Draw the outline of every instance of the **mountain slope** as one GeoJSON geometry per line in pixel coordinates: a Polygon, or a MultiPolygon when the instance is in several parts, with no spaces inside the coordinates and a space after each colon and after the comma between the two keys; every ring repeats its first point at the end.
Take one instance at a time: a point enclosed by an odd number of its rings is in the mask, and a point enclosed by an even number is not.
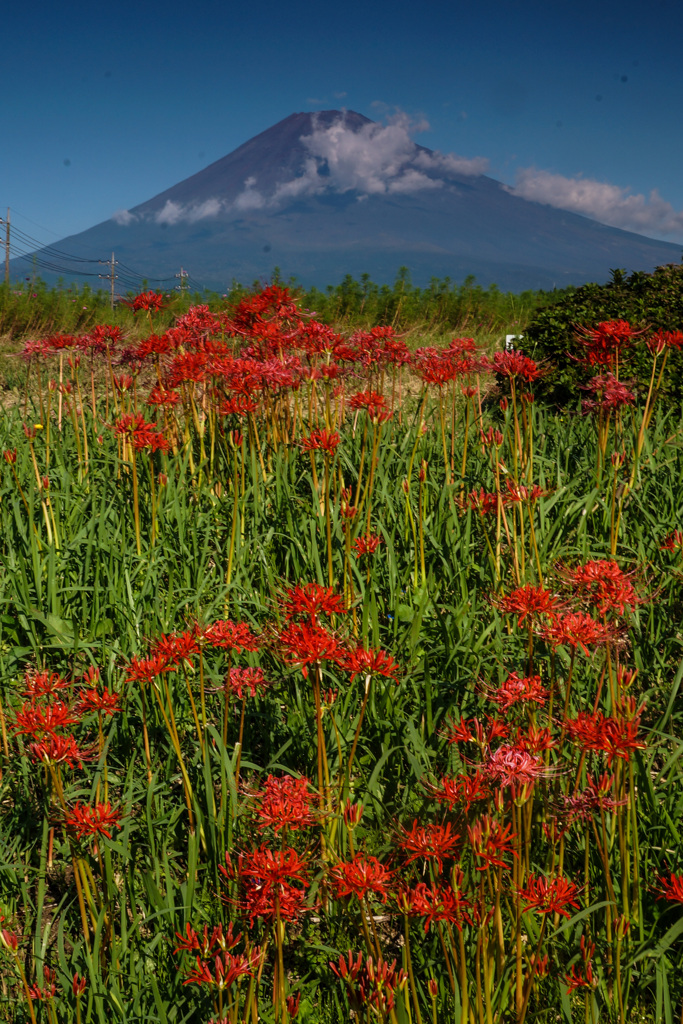
{"type": "Polygon", "coordinates": [[[503,289],[548,288],[608,279],[610,269],[651,270],[657,265],[680,261],[680,247],[602,225],[595,221],[515,196],[503,185],[482,173],[478,162],[444,155],[413,143],[402,125],[380,125],[353,111],[293,114],[201,171],[134,208],[59,243],[59,248],[74,255],[114,254],[121,263],[153,279],[173,278],[182,265],[200,284],[223,291],[233,279],[246,283],[268,277],[277,264],[285,278],[295,274],[303,283],[321,286],[338,281],[343,275],[367,272],[376,282],[392,281],[400,265],[409,267],[414,283],[425,284],[433,276],[460,280],[472,273],[483,286],[495,282],[503,289]]]}

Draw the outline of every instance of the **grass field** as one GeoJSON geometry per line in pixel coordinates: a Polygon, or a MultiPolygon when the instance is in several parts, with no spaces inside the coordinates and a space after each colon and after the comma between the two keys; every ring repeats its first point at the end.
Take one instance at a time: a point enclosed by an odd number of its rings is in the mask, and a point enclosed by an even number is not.
{"type": "Polygon", "coordinates": [[[1,1015],[12,1022],[368,1022],[675,1021],[683,1009],[683,853],[680,842],[683,525],[683,440],[680,411],[666,401],[666,380],[683,336],[631,337],[628,325],[585,325],[585,359],[594,366],[593,385],[561,411],[533,402],[534,385],[545,371],[520,353],[499,351],[467,338],[412,351],[390,326],[344,336],[303,314],[286,289],[273,285],[225,313],[194,306],[167,328],[153,292],[138,297],[134,336],[112,325],[29,340],[2,418],[0,626],[0,909],[1,1015]],[[650,388],[632,389],[621,370],[630,345],[649,349],[653,368],[650,388]]]}

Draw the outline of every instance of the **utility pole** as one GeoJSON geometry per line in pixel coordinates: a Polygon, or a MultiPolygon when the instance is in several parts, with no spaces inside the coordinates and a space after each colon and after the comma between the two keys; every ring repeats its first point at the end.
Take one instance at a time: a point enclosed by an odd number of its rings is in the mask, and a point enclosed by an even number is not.
{"type": "Polygon", "coordinates": [[[184,297],[186,286],[186,280],[188,276],[188,272],[184,270],[181,265],[180,274],[174,274],[175,278],[180,278],[180,284],[174,288],[180,291],[182,297],[184,297]]]}
{"type": "MultiPolygon", "coordinates": [[[[9,285],[9,272],[10,250],[10,209],[8,206],[7,211],[7,216],[5,224],[6,226],[5,251],[5,284],[9,285]]],[[[2,218],[0,218],[0,225],[2,222],[2,218]]]]}
{"type": "Polygon", "coordinates": [[[112,252],[111,261],[99,261],[100,264],[109,265],[111,271],[107,274],[101,274],[97,276],[102,279],[110,279],[110,304],[112,311],[114,307],[114,299],[115,281],[118,275],[115,274],[115,268],[116,264],[114,251],[112,252]]]}

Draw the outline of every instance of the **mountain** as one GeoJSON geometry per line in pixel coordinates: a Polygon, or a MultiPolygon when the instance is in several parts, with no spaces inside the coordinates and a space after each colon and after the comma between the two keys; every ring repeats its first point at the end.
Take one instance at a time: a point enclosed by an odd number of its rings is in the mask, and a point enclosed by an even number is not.
{"type": "MultiPolygon", "coordinates": [[[[304,284],[322,286],[337,283],[344,275],[368,273],[375,282],[392,282],[400,265],[408,266],[414,284],[426,284],[432,276],[460,281],[472,274],[482,286],[495,282],[503,290],[550,288],[608,279],[610,269],[645,270],[680,260],[680,246],[654,240],[516,196],[503,184],[485,175],[480,162],[443,154],[415,144],[402,124],[381,125],[351,110],[293,114],[204,169],[140,205],[35,254],[35,261],[45,279],[55,278],[42,264],[57,265],[53,249],[75,256],[107,259],[112,250],[119,265],[119,287],[123,292],[132,284],[131,269],[154,280],[171,279],[184,267],[192,281],[223,292],[234,279],[246,284],[269,278],[276,265],[286,280],[293,274],[304,284]]],[[[26,258],[13,261],[20,276],[26,275],[26,258]]]]}

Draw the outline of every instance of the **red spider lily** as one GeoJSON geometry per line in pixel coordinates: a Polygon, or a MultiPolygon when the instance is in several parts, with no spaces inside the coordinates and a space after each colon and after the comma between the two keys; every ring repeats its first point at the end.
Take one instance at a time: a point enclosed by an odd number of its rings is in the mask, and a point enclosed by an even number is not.
{"type": "Polygon", "coordinates": [[[23,696],[31,698],[32,703],[38,697],[48,696],[49,697],[72,685],[57,673],[45,671],[41,672],[37,672],[32,670],[27,670],[25,674],[23,696]]]}
{"type": "Polygon", "coordinates": [[[570,918],[567,907],[579,909],[580,905],[576,898],[579,893],[578,887],[561,876],[557,876],[549,880],[529,874],[526,887],[518,889],[518,895],[526,904],[522,912],[532,910],[541,914],[553,914],[557,913],[565,917],[570,918]]]}
{"type": "Polygon", "coordinates": [[[342,862],[331,868],[330,877],[336,898],[354,895],[361,900],[372,894],[385,903],[388,896],[388,887],[393,879],[393,872],[382,865],[376,857],[358,853],[351,862],[342,862]]]}
{"type": "Polygon", "coordinates": [[[646,744],[637,738],[642,708],[636,715],[618,714],[614,716],[605,716],[599,709],[595,712],[579,712],[576,719],[564,721],[564,726],[569,737],[587,750],[601,751],[607,754],[608,765],[611,766],[614,759],[629,760],[631,751],[645,748],[646,744]]]}
{"type": "MultiPolygon", "coordinates": [[[[480,439],[482,443],[487,446],[495,445],[498,448],[502,446],[504,438],[502,433],[498,430],[490,426],[486,433],[482,430],[480,430],[480,439]]],[[[476,395],[476,389],[463,389],[463,393],[471,391],[476,395]]],[[[465,397],[473,397],[473,395],[466,394],[465,397]]]]}
{"type": "Polygon", "coordinates": [[[462,775],[454,777],[443,777],[440,786],[427,786],[428,790],[437,801],[446,803],[452,808],[462,806],[464,813],[468,813],[473,804],[489,799],[491,795],[489,782],[480,771],[470,776],[462,775]]]}
{"type": "Polygon", "coordinates": [[[87,984],[87,980],[85,977],[79,978],[78,973],[75,973],[72,981],[72,991],[75,997],[79,999],[85,990],[87,984]]]}
{"type": "Polygon", "coordinates": [[[355,829],[361,821],[363,812],[363,804],[359,803],[353,804],[348,799],[344,807],[343,815],[346,826],[351,830],[355,829]]]}
{"type": "Polygon", "coordinates": [[[571,825],[575,821],[590,821],[596,810],[602,809],[611,811],[620,806],[628,805],[628,797],[621,799],[616,799],[610,795],[613,790],[614,776],[604,773],[597,780],[588,775],[586,788],[580,793],[574,796],[564,796],[562,811],[567,825],[571,825]]]}
{"type": "Polygon", "coordinates": [[[157,654],[149,658],[141,659],[134,655],[131,660],[128,666],[128,674],[126,678],[126,682],[150,682],[163,672],[172,671],[175,667],[173,663],[166,655],[161,654],[157,654]]]}
{"type": "Polygon", "coordinates": [[[501,595],[495,602],[502,612],[518,615],[518,626],[521,626],[527,616],[534,619],[541,615],[545,615],[552,619],[555,615],[558,607],[559,598],[543,587],[529,584],[517,589],[506,595],[501,595]]]}
{"type": "Polygon", "coordinates": [[[342,597],[334,593],[333,588],[321,586],[314,582],[302,585],[297,585],[287,590],[283,602],[286,619],[290,619],[300,616],[307,617],[312,625],[317,624],[318,616],[322,614],[329,616],[345,613],[342,597]]]}
{"type": "Polygon", "coordinates": [[[179,945],[174,949],[174,953],[185,951],[192,952],[196,951],[203,959],[207,959],[219,953],[231,950],[238,944],[242,936],[241,931],[235,936],[233,932],[233,922],[229,923],[225,932],[222,924],[213,927],[211,934],[209,936],[208,925],[204,926],[202,939],[188,922],[186,926],[184,937],[181,933],[176,933],[176,937],[179,941],[179,945]]]}
{"type": "Polygon", "coordinates": [[[73,736],[50,735],[45,736],[42,740],[29,744],[29,751],[34,760],[49,765],[67,764],[72,768],[83,763],[87,753],[80,750],[73,736]]]}
{"type": "Polygon", "coordinates": [[[79,801],[65,815],[64,819],[66,826],[74,831],[78,839],[82,839],[87,836],[95,836],[102,835],[112,839],[110,828],[119,828],[121,815],[119,811],[112,809],[111,804],[96,803],[94,807],[79,801]]]}
{"type": "Polygon", "coordinates": [[[350,673],[353,681],[358,675],[371,676],[380,676],[398,681],[399,667],[391,655],[380,649],[367,649],[359,647],[341,654],[339,661],[342,668],[350,673]]]}
{"type": "Polygon", "coordinates": [[[309,665],[318,665],[325,661],[339,662],[343,653],[343,648],[335,636],[319,626],[309,623],[294,623],[279,632],[278,639],[282,649],[282,656],[287,664],[301,665],[303,676],[307,678],[309,665]]]}
{"type": "Polygon", "coordinates": [[[75,715],[65,704],[58,702],[42,707],[32,702],[23,705],[21,710],[16,712],[14,727],[15,733],[29,735],[35,738],[44,735],[54,735],[56,731],[65,727],[80,722],[80,717],[75,715]]]}
{"type": "Polygon", "coordinates": [[[164,296],[151,290],[138,294],[130,301],[121,300],[135,312],[142,310],[156,312],[164,308],[164,296]]]}
{"type": "Polygon", "coordinates": [[[445,735],[449,743],[475,742],[481,747],[488,746],[495,738],[508,738],[511,729],[507,723],[496,718],[487,715],[487,723],[485,727],[478,718],[462,719],[458,722],[448,721],[445,735]]]}
{"type": "Polygon", "coordinates": [[[515,739],[515,746],[532,754],[537,754],[553,748],[557,745],[557,741],[553,738],[549,729],[530,725],[527,725],[524,732],[519,730],[515,739]]]}
{"type": "Polygon", "coordinates": [[[265,784],[265,788],[256,795],[261,799],[256,811],[260,828],[272,827],[276,834],[281,829],[290,829],[294,831],[311,825],[315,822],[310,810],[315,796],[310,790],[309,780],[303,777],[297,779],[287,775],[278,778],[269,774],[265,784]]]}
{"type": "Polygon", "coordinates": [[[241,878],[253,878],[260,886],[273,888],[291,881],[307,885],[308,877],[307,864],[293,848],[283,848],[279,850],[272,850],[263,845],[257,849],[243,855],[239,871],[241,878]]]}
{"type": "Polygon", "coordinates": [[[530,358],[521,353],[511,350],[507,351],[498,351],[494,353],[491,366],[494,373],[509,379],[518,378],[529,384],[543,375],[543,370],[530,358]]]}
{"type": "Polygon", "coordinates": [[[166,407],[173,407],[180,402],[180,396],[176,390],[169,389],[157,384],[153,388],[146,400],[147,404],[152,405],[166,407]]]}
{"type": "Polygon", "coordinates": [[[154,451],[168,451],[171,447],[166,439],[158,430],[155,425],[145,421],[143,415],[139,414],[127,414],[121,417],[114,426],[114,432],[120,436],[125,436],[131,440],[136,451],[147,449],[154,451]]]}
{"type": "Polygon", "coordinates": [[[43,967],[44,986],[40,987],[36,984],[31,985],[28,989],[31,999],[39,1001],[47,1001],[55,997],[57,991],[56,982],[56,972],[45,966],[43,967]]]}
{"type": "Polygon", "coordinates": [[[547,496],[550,492],[535,484],[530,488],[525,485],[514,482],[508,478],[506,480],[506,487],[507,493],[506,498],[506,502],[512,503],[517,502],[529,502],[533,503],[542,497],[547,496]]]}
{"type": "Polygon", "coordinates": [[[595,328],[577,327],[577,339],[584,347],[586,351],[586,358],[589,365],[600,365],[613,366],[621,351],[629,345],[631,340],[645,332],[633,328],[628,321],[620,320],[611,320],[598,323],[595,328]]]}
{"type": "Polygon", "coordinates": [[[503,745],[490,754],[483,768],[485,774],[503,788],[510,786],[523,786],[532,783],[538,778],[546,774],[548,770],[543,762],[527,751],[513,745],[503,745]]]}
{"type": "Polygon", "coordinates": [[[381,411],[384,411],[386,404],[385,398],[376,392],[369,390],[368,391],[360,392],[349,397],[348,404],[350,408],[356,410],[365,409],[371,418],[376,418],[381,411]]]}
{"type": "Polygon", "coordinates": [[[244,416],[254,412],[258,409],[258,403],[252,399],[246,396],[235,396],[222,402],[219,409],[220,415],[225,416],[231,415],[244,416]]]}
{"type": "Polygon", "coordinates": [[[96,687],[78,691],[78,701],[76,707],[77,711],[81,714],[92,712],[100,712],[110,717],[121,710],[120,695],[106,690],[101,693],[96,687]]]}
{"type": "Polygon", "coordinates": [[[353,953],[349,951],[347,957],[341,956],[336,964],[330,960],[330,968],[345,984],[350,1004],[356,1014],[360,1014],[363,1008],[368,1006],[381,1017],[393,1010],[395,1000],[394,993],[396,989],[402,990],[407,983],[408,976],[405,970],[396,968],[396,959],[390,965],[380,958],[375,962],[371,956],[364,963],[362,952],[354,960],[353,953]]]}
{"type": "Polygon", "coordinates": [[[286,1006],[288,1015],[291,1019],[295,1019],[298,1015],[300,1007],[301,993],[301,989],[295,995],[291,995],[286,998],[286,1006]]]}
{"type": "Polygon", "coordinates": [[[581,389],[591,394],[590,398],[582,400],[582,415],[599,412],[611,412],[633,404],[635,400],[635,395],[625,382],[619,380],[610,373],[594,377],[587,385],[580,385],[581,389]]]}
{"type": "Polygon", "coordinates": [[[96,346],[103,346],[98,351],[103,351],[107,348],[114,348],[123,338],[122,329],[118,326],[105,324],[103,325],[96,325],[87,336],[92,344],[96,346]]]}
{"type": "Polygon", "coordinates": [[[592,560],[583,565],[564,572],[570,584],[580,596],[585,598],[595,605],[601,615],[605,615],[610,611],[617,611],[623,615],[626,606],[633,608],[641,602],[629,578],[613,560],[592,560]]]}
{"type": "Polygon", "coordinates": [[[239,700],[244,699],[246,690],[252,698],[265,691],[270,684],[265,678],[262,668],[248,667],[232,667],[225,681],[228,691],[236,695],[239,700]]]}
{"type": "Polygon", "coordinates": [[[259,917],[273,921],[279,915],[281,919],[297,919],[305,909],[306,891],[309,885],[307,865],[293,848],[283,848],[275,851],[262,846],[256,850],[241,857],[238,872],[245,889],[244,909],[252,925],[255,918],[259,917]]]}
{"type": "Polygon", "coordinates": [[[663,876],[659,876],[657,880],[659,884],[657,899],[665,899],[671,902],[683,903],[683,875],[678,875],[671,873],[668,879],[663,876]]]}
{"type": "Polygon", "coordinates": [[[4,929],[0,929],[0,944],[6,949],[12,953],[17,953],[20,937],[17,933],[4,929]]]}
{"type": "Polygon", "coordinates": [[[456,723],[452,721],[448,722],[448,726],[446,734],[447,738],[449,744],[465,742],[473,742],[475,738],[474,733],[471,726],[475,719],[466,719],[462,718],[456,723]]]}
{"type": "Polygon", "coordinates": [[[554,647],[561,645],[575,648],[580,647],[588,657],[589,654],[588,644],[603,644],[608,642],[611,636],[610,631],[585,613],[577,612],[559,616],[551,623],[542,628],[541,635],[550,641],[554,647]]]}
{"type": "Polygon", "coordinates": [[[514,848],[513,841],[517,838],[510,825],[505,826],[489,815],[484,815],[472,826],[468,826],[468,836],[475,859],[475,870],[484,871],[490,866],[496,866],[510,871],[510,865],[502,858],[509,855],[518,856],[514,848]]]}
{"type": "Polygon", "coordinates": [[[398,844],[400,848],[407,856],[405,861],[406,865],[417,859],[435,860],[439,867],[439,871],[443,871],[443,859],[448,858],[454,858],[459,845],[460,835],[451,831],[452,827],[450,823],[443,825],[434,824],[420,825],[416,819],[410,831],[401,827],[401,837],[398,844]]]}
{"type": "Polygon", "coordinates": [[[498,705],[502,712],[506,712],[517,703],[530,702],[544,706],[549,696],[547,689],[542,685],[540,676],[536,675],[529,677],[520,678],[516,673],[512,673],[496,691],[486,691],[487,698],[498,705]]]}
{"type": "Polygon", "coordinates": [[[424,929],[426,934],[433,922],[447,921],[453,924],[461,931],[463,920],[470,925],[472,922],[468,912],[471,908],[471,901],[459,891],[449,886],[429,885],[422,882],[411,888],[402,888],[399,892],[397,900],[400,909],[409,916],[425,918],[424,929]]]}
{"type": "Polygon", "coordinates": [[[261,642],[260,638],[255,635],[248,624],[229,620],[217,620],[198,634],[201,639],[216,648],[253,652],[259,649],[261,642]]]}
{"type": "Polygon", "coordinates": [[[597,986],[597,979],[594,977],[591,962],[585,964],[581,970],[576,964],[571,966],[570,972],[565,974],[565,980],[567,983],[567,995],[581,988],[592,989],[597,986]]]}
{"type": "Polygon", "coordinates": [[[333,454],[336,450],[340,443],[340,437],[338,433],[329,431],[325,429],[312,431],[309,437],[304,436],[300,442],[303,451],[309,451],[320,450],[329,455],[333,454]]]}
{"type": "Polygon", "coordinates": [[[199,652],[199,645],[197,635],[193,629],[179,633],[163,634],[154,640],[150,652],[150,658],[159,657],[165,658],[170,663],[176,665],[185,660],[193,667],[192,657],[199,652]]]}
{"type": "Polygon", "coordinates": [[[672,552],[678,548],[683,548],[683,531],[677,529],[667,536],[660,547],[660,550],[666,550],[672,552]]]}
{"type": "Polygon", "coordinates": [[[651,336],[647,341],[647,345],[650,352],[659,354],[666,349],[679,349],[683,348],[683,332],[679,331],[658,331],[651,336]]]}
{"type": "Polygon", "coordinates": [[[260,959],[261,953],[260,949],[252,949],[249,955],[234,955],[228,952],[217,954],[212,958],[211,966],[199,957],[196,958],[196,967],[183,981],[184,985],[192,984],[214,986],[221,992],[229,988],[243,976],[252,977],[260,959]]]}
{"type": "Polygon", "coordinates": [[[383,539],[379,536],[369,532],[355,539],[353,545],[357,556],[360,557],[375,553],[379,545],[383,543],[383,539]]]}
{"type": "Polygon", "coordinates": [[[3,456],[6,462],[10,465],[15,465],[17,460],[17,449],[3,451],[3,456]]]}
{"type": "MultiPolygon", "coordinates": [[[[458,499],[458,503],[462,509],[471,509],[478,512],[482,515],[489,514],[496,514],[498,510],[499,500],[499,495],[496,493],[486,493],[482,487],[477,491],[476,489],[470,492],[463,498],[458,499]]],[[[501,494],[500,499],[501,506],[506,503],[504,498],[501,494]]]]}

